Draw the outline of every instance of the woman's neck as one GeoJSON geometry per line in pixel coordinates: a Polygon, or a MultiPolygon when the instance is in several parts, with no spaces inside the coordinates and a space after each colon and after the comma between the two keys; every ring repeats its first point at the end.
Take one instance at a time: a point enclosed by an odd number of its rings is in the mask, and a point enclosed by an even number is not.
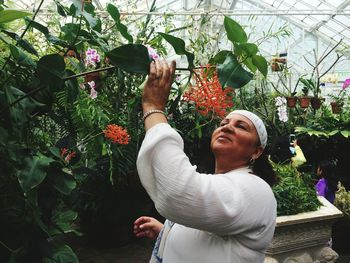
{"type": "Polygon", "coordinates": [[[242,163],[234,164],[234,165],[231,163],[226,165],[222,163],[216,161],[215,172],[215,174],[221,174],[226,173],[233,170],[244,167],[248,167],[248,164],[246,163],[242,163]]]}

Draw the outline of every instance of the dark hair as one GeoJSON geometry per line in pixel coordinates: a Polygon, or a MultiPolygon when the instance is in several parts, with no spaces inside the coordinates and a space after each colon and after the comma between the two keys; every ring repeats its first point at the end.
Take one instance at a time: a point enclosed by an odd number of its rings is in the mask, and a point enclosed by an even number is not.
{"type": "Polygon", "coordinates": [[[255,174],[261,178],[268,183],[271,187],[278,183],[278,178],[268,158],[268,155],[264,152],[259,156],[261,157],[257,158],[252,166],[252,170],[254,174],[255,174]]]}
{"type": "Polygon", "coordinates": [[[334,161],[327,160],[323,160],[319,162],[318,166],[321,171],[321,176],[327,180],[327,184],[329,189],[332,191],[337,191],[338,189],[337,184],[338,186],[338,180],[335,174],[335,170],[336,166],[334,161]]]}

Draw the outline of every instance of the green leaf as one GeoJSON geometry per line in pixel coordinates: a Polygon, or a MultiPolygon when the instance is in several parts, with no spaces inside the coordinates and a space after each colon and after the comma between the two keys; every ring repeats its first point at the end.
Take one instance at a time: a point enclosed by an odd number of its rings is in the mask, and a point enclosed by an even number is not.
{"type": "Polygon", "coordinates": [[[346,138],[348,138],[350,135],[350,131],[348,130],[342,130],[340,133],[346,138]]]}
{"type": "Polygon", "coordinates": [[[246,54],[246,56],[250,57],[254,56],[258,52],[258,48],[257,45],[256,45],[252,43],[243,43],[239,44],[235,44],[235,49],[237,45],[238,46],[239,46],[242,51],[246,54]]]}
{"type": "Polygon", "coordinates": [[[224,63],[225,60],[228,55],[229,54],[233,52],[227,50],[223,50],[221,51],[220,51],[213,57],[209,60],[209,64],[214,64],[212,65],[220,64],[224,63]]]}
{"type": "Polygon", "coordinates": [[[262,74],[266,77],[268,72],[268,64],[266,60],[263,56],[258,55],[254,55],[252,58],[252,62],[262,74]]]}
{"type": "Polygon", "coordinates": [[[247,42],[247,38],[248,40],[246,33],[240,24],[230,18],[226,16],[225,16],[224,20],[224,24],[228,39],[234,44],[238,42],[239,43],[243,43],[247,42]]]}
{"type": "Polygon", "coordinates": [[[75,227],[73,225],[74,222],[77,218],[78,214],[75,212],[71,210],[64,211],[58,210],[59,211],[56,210],[52,217],[52,222],[59,227],[54,227],[50,229],[49,230],[50,235],[55,235],[65,233],[69,233],[75,231],[75,227]]]}
{"type": "Polygon", "coordinates": [[[58,248],[54,248],[52,251],[52,255],[49,257],[43,259],[43,263],[79,263],[78,258],[70,247],[66,245],[63,246],[58,248]]]}
{"type": "Polygon", "coordinates": [[[19,65],[21,65],[29,67],[35,67],[36,65],[35,63],[30,56],[29,56],[20,49],[17,47],[11,44],[9,45],[11,54],[15,60],[19,65]]]}
{"type": "Polygon", "coordinates": [[[148,74],[151,60],[148,51],[146,47],[140,44],[127,44],[114,49],[106,53],[109,58],[113,64],[130,73],[139,73],[148,74]]]}
{"type": "Polygon", "coordinates": [[[61,171],[56,171],[54,174],[50,175],[50,179],[52,182],[54,188],[61,193],[65,195],[69,195],[74,188],[75,190],[76,185],[76,181],[74,180],[73,176],[60,170],[61,171]]]}
{"type": "Polygon", "coordinates": [[[29,24],[30,22],[30,26],[36,29],[45,35],[49,34],[49,31],[47,27],[31,19],[27,18],[25,18],[25,21],[29,24]]]}
{"type": "Polygon", "coordinates": [[[36,50],[34,48],[27,40],[23,39],[18,35],[16,33],[4,30],[1,31],[3,32],[9,36],[13,39],[16,40],[18,45],[28,52],[37,56],[38,56],[38,54],[36,50]]]}
{"type": "Polygon", "coordinates": [[[31,13],[17,10],[13,10],[7,9],[8,10],[4,10],[0,11],[0,24],[7,23],[12,21],[18,19],[31,15],[31,13]]]}
{"type": "Polygon", "coordinates": [[[249,57],[247,58],[243,61],[244,65],[246,65],[251,72],[254,73],[256,72],[257,68],[253,63],[252,60],[253,59],[249,57]]]}
{"type": "Polygon", "coordinates": [[[50,54],[52,55],[47,55],[42,57],[38,62],[37,65],[37,69],[38,75],[41,81],[46,84],[54,88],[62,87],[63,83],[62,76],[64,76],[65,64],[63,57],[57,54],[50,54]]]}
{"type": "Polygon", "coordinates": [[[334,130],[330,132],[327,134],[330,136],[336,135],[335,134],[339,133],[339,130],[334,130]]]}
{"type": "Polygon", "coordinates": [[[53,159],[45,156],[41,154],[36,155],[38,156],[34,156],[30,158],[25,158],[24,163],[25,161],[25,167],[22,169],[18,171],[17,176],[20,184],[24,192],[27,192],[35,187],[41,183],[45,178],[47,174],[46,171],[50,163],[54,161],[53,159]]]}
{"type": "Polygon", "coordinates": [[[68,45],[65,41],[50,34],[47,34],[46,37],[47,40],[51,43],[55,45],[58,45],[62,47],[67,47],[68,45]]]}
{"type": "Polygon", "coordinates": [[[236,88],[240,88],[247,84],[253,78],[253,74],[245,70],[238,61],[236,56],[232,54],[229,54],[226,59],[224,63],[219,65],[217,68],[220,83],[223,88],[228,87],[236,88]]]}
{"type": "Polygon", "coordinates": [[[186,52],[185,46],[185,42],[181,39],[168,34],[162,33],[159,32],[158,34],[162,36],[174,49],[177,55],[186,55],[188,62],[188,67],[189,69],[193,69],[194,67],[194,54],[187,51],[186,52]]]}
{"type": "Polygon", "coordinates": [[[67,15],[64,8],[60,3],[56,2],[55,2],[57,6],[57,11],[61,16],[66,17],[67,15]]]}
{"type": "MultiPolygon", "coordinates": [[[[76,14],[78,15],[82,15],[90,26],[92,28],[96,28],[94,27],[98,25],[98,19],[94,17],[91,13],[90,13],[86,11],[90,11],[84,8],[84,12],[82,12],[82,4],[83,2],[79,0],[73,0],[73,5],[75,6],[76,10],[76,14]]],[[[86,6],[86,3],[85,4],[86,6]]]]}
{"type": "MultiPolygon", "coordinates": [[[[70,79],[65,82],[66,88],[68,89],[67,96],[68,94],[67,101],[68,102],[72,104],[77,100],[79,93],[79,87],[77,78],[72,78],[74,79],[70,79]]],[[[70,70],[66,70],[65,73],[65,77],[71,76],[75,74],[74,72],[70,70]]]]}
{"type": "Polygon", "coordinates": [[[133,37],[128,33],[127,28],[124,24],[121,23],[120,18],[120,14],[118,8],[112,4],[108,4],[107,7],[107,11],[111,16],[116,23],[116,27],[123,37],[129,41],[129,43],[133,43],[133,37]]]}

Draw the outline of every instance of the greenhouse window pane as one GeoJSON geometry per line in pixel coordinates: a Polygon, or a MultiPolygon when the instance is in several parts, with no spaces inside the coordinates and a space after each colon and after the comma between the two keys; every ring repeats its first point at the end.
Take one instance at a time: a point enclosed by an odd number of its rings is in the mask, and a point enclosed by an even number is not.
{"type": "Polygon", "coordinates": [[[308,16],[302,21],[305,23],[309,25],[311,25],[315,23],[317,23],[317,21],[314,17],[310,16],[308,16]]]}
{"type": "Polygon", "coordinates": [[[326,1],[332,4],[333,6],[337,7],[345,1],[342,0],[332,0],[330,1],[326,1]]]}
{"type": "Polygon", "coordinates": [[[323,33],[327,36],[330,37],[334,36],[335,33],[334,30],[328,28],[328,27],[323,26],[321,27],[317,30],[323,33]]]}
{"type": "Polygon", "coordinates": [[[339,15],[335,16],[334,20],[338,21],[345,26],[348,25],[350,25],[350,18],[347,16],[342,15],[339,15]]]}
{"type": "Polygon", "coordinates": [[[318,7],[318,6],[320,3],[320,1],[318,0],[307,0],[307,3],[313,6],[314,7],[318,7]]]}
{"type": "Polygon", "coordinates": [[[328,4],[321,3],[317,8],[317,10],[326,10],[333,9],[336,8],[332,6],[327,3],[328,4]]]}
{"type": "Polygon", "coordinates": [[[295,5],[296,8],[300,10],[302,10],[311,9],[309,7],[304,4],[300,2],[297,2],[295,5]]]}
{"type": "Polygon", "coordinates": [[[332,20],[329,20],[326,24],[327,26],[333,29],[335,30],[333,31],[339,32],[343,30],[345,28],[332,20]]]}

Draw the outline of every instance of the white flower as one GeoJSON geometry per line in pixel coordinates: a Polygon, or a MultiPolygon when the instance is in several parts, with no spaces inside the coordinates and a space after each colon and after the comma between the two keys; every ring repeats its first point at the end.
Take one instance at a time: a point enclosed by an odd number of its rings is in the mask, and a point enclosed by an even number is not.
{"type": "Polygon", "coordinates": [[[288,120],[287,108],[286,104],[287,102],[285,97],[280,97],[282,96],[275,98],[275,104],[277,107],[277,113],[280,121],[283,122],[287,122],[288,120]]]}

